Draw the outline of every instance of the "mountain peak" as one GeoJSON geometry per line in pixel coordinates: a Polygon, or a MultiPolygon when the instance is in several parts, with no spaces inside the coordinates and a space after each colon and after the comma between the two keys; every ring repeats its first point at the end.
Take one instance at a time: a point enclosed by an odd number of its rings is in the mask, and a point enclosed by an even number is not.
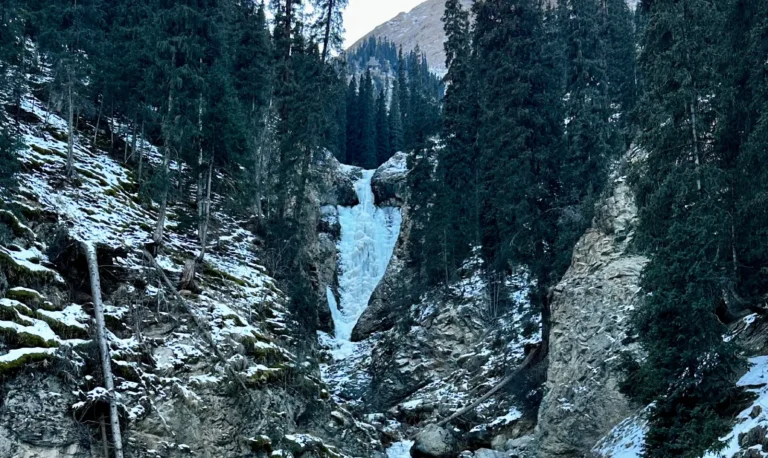
{"type": "MultiPolygon", "coordinates": [[[[442,18],[445,7],[445,0],[427,0],[407,12],[401,13],[392,19],[378,26],[362,38],[349,47],[348,51],[355,50],[371,36],[384,37],[398,46],[402,46],[404,50],[414,49],[417,45],[426,56],[431,68],[438,73],[445,73],[445,55],[443,45],[446,37],[443,29],[442,18]]],[[[462,0],[462,4],[467,9],[471,7],[472,0],[462,0]]]]}

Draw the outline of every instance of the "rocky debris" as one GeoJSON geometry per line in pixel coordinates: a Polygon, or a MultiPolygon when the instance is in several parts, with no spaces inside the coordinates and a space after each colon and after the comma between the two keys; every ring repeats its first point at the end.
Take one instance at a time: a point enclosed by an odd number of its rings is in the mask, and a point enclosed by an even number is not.
{"type": "Polygon", "coordinates": [[[355,176],[360,174],[360,169],[343,165],[327,150],[322,150],[316,154],[313,164],[313,174],[312,183],[315,189],[318,206],[334,206],[338,205],[347,206],[354,206],[358,204],[358,199],[354,187],[355,176]]]}
{"type": "Polygon", "coordinates": [[[637,214],[633,193],[623,176],[615,176],[607,198],[601,200],[593,226],[576,245],[571,266],[561,281],[554,289],[552,301],[552,325],[546,393],[540,408],[536,436],[542,458],[584,455],[615,425],[632,413],[632,406],[618,388],[621,372],[619,365],[621,353],[637,351],[628,338],[630,312],[640,303],[640,275],[648,259],[630,252],[629,247],[633,237],[637,214]]]}
{"type": "Polygon", "coordinates": [[[748,448],[759,445],[768,450],[768,441],[766,437],[766,427],[762,425],[759,425],[744,433],[739,434],[738,441],[739,446],[743,448],[748,448]]]}
{"type": "Polygon", "coordinates": [[[451,432],[434,424],[430,424],[421,430],[416,436],[410,452],[413,458],[454,458],[458,452],[458,442],[451,432]]]}

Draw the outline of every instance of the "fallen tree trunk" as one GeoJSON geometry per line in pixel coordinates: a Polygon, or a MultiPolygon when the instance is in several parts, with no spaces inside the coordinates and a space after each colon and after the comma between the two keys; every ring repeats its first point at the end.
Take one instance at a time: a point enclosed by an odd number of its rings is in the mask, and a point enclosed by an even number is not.
{"type": "MultiPolygon", "coordinates": [[[[147,250],[143,250],[143,254],[145,258],[153,268],[157,271],[166,287],[170,290],[172,294],[182,306],[187,314],[191,316],[196,326],[201,333],[216,357],[222,364],[227,365],[227,360],[218,348],[212,336],[204,324],[194,312],[185,299],[181,295],[162,269],[157,263],[152,255],[147,250]]],[[[232,370],[232,375],[237,381],[251,400],[255,401],[242,378],[232,370]]]]}
{"type": "Polygon", "coordinates": [[[541,346],[530,353],[517,368],[484,395],[471,404],[455,413],[446,419],[439,422],[437,426],[444,426],[448,423],[476,408],[512,381],[519,372],[527,368],[540,358],[538,356],[540,352],[545,351],[543,346],[541,346]]]}
{"type": "Polygon", "coordinates": [[[115,458],[123,458],[122,439],[117,404],[116,393],[114,387],[114,380],[111,368],[111,356],[107,341],[104,315],[96,249],[92,243],[82,242],[88,264],[96,325],[96,337],[100,352],[105,387],[109,394],[109,400],[110,422],[115,453],[115,458]]]}

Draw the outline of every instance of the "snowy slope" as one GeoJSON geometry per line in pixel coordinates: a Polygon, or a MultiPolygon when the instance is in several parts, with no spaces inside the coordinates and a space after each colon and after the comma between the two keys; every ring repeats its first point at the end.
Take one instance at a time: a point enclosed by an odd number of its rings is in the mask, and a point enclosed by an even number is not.
{"type": "MultiPolygon", "coordinates": [[[[751,457],[764,457],[768,455],[763,447],[768,429],[768,356],[760,356],[749,359],[751,368],[736,384],[757,395],[752,404],[736,416],[734,428],[729,434],[721,438],[723,449],[715,453],[707,453],[704,458],[732,458],[740,456],[748,450],[751,457]]],[[[647,409],[621,423],[596,445],[593,451],[596,455],[605,458],[640,458],[642,451],[647,422],[645,418],[647,409]]]]}
{"type": "MultiPolygon", "coordinates": [[[[153,269],[142,258],[143,244],[150,242],[157,206],[139,198],[135,174],[115,157],[93,145],[93,127],[82,127],[74,142],[77,179],[72,184],[62,181],[67,145],[66,122],[30,95],[23,100],[23,148],[20,155],[19,191],[5,197],[4,204],[15,213],[0,210],[0,222],[12,227],[17,236],[12,245],[0,246],[0,273],[6,274],[10,289],[0,301],[0,373],[4,374],[4,393],[36,393],[42,382],[55,395],[35,408],[43,416],[30,427],[15,423],[22,415],[0,415],[0,455],[20,447],[32,457],[80,450],[63,439],[32,445],[20,443],[13,431],[54,428],[58,431],[78,430],[74,418],[87,418],[106,399],[90,346],[90,310],[82,294],[70,294],[70,289],[80,288],[75,267],[62,265],[64,258],[77,260],[78,241],[95,243],[102,257],[110,263],[101,274],[110,286],[105,293],[105,305],[117,398],[126,421],[125,436],[137,456],[171,456],[187,453],[226,457],[240,456],[265,441],[259,436],[268,431],[270,448],[324,450],[330,456],[347,456],[323,441],[338,436],[328,415],[335,405],[324,396],[325,386],[312,362],[293,353],[295,322],[285,308],[286,298],[261,264],[255,236],[245,225],[223,212],[214,213],[215,228],[204,267],[197,277],[203,292],[185,295],[192,316],[179,306],[153,269]],[[309,396],[326,403],[322,430],[298,428],[292,415],[275,413],[301,411],[309,396]],[[54,226],[67,231],[67,256],[52,261],[45,256],[54,226]],[[48,368],[68,367],[70,383],[46,381],[48,368]],[[13,376],[20,370],[41,372],[32,383],[24,383],[13,376]],[[272,410],[253,409],[249,399],[272,410]],[[301,396],[285,389],[301,385],[301,396]],[[212,346],[225,357],[225,362],[216,358],[212,346]],[[224,411],[228,418],[224,424],[217,416],[224,411]]],[[[194,231],[182,231],[179,218],[183,201],[170,208],[164,250],[156,260],[171,281],[176,281],[186,261],[193,258],[199,249],[194,231]]],[[[353,427],[343,445],[370,447],[370,438],[353,427]]],[[[147,162],[157,164],[160,157],[157,148],[141,140],[147,162]]],[[[6,399],[5,413],[13,413],[13,399],[6,399]]],[[[108,133],[101,131],[100,145],[108,143],[108,133]]],[[[119,130],[115,134],[129,144],[131,139],[119,130]]]]}

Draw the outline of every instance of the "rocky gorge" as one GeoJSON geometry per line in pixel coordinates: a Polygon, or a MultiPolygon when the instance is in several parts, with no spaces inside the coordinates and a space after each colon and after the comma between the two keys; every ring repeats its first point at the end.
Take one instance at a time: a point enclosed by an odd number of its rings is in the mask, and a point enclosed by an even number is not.
{"type": "MultiPolygon", "coordinates": [[[[632,250],[637,211],[625,169],[643,158],[635,149],[617,166],[591,226],[576,245],[570,269],[551,292],[553,320],[547,358],[532,360],[543,340],[540,318],[527,301],[530,277],[524,267],[503,278],[488,278],[479,254],[466,259],[456,280],[445,287],[418,291],[413,288],[408,239],[412,226],[406,153],[399,153],[374,172],[343,165],[324,152],[312,160],[312,232],[309,236],[318,335],[306,338],[289,310],[279,281],[270,275],[271,258],[255,228],[218,212],[217,241],[197,279],[195,290],[174,288],[196,247],[171,208],[166,251],[155,257],[144,250],[154,210],[137,205],[135,177],[114,158],[90,144],[85,134],[77,140],[78,187],[61,187],[56,178],[66,149],[65,122],[31,95],[24,99],[24,141],[20,187],[0,213],[3,230],[0,260],[0,456],[18,458],[80,458],[105,456],[109,395],[98,367],[94,337],[94,297],[87,280],[87,260],[81,242],[95,246],[102,282],[107,333],[126,457],[257,457],[332,458],[401,457],[454,458],[636,456],[643,439],[643,406],[633,405],[619,391],[621,355],[642,357],[628,330],[629,315],[642,296],[638,281],[647,259],[632,250]],[[348,324],[343,344],[338,343],[338,317],[345,312],[345,294],[358,282],[343,250],[359,248],[343,241],[351,219],[363,218],[360,231],[368,238],[383,236],[360,260],[378,253],[348,324]]],[[[753,391],[755,401],[737,417],[726,456],[756,456],[768,419],[760,406],[767,398],[762,317],[750,314],[734,324],[732,337],[744,342],[754,366],[739,383],[753,391]]],[[[161,160],[156,147],[147,147],[149,161],[161,160]]]]}

